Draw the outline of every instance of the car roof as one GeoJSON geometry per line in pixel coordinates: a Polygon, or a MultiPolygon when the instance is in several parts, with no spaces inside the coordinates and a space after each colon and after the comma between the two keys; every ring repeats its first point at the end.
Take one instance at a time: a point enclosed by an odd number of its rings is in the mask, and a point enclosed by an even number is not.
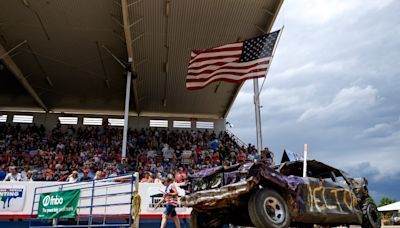
{"type": "MultiPolygon", "coordinates": [[[[317,176],[323,178],[328,177],[332,171],[336,176],[342,176],[342,171],[326,164],[316,160],[308,160],[307,163],[307,170],[308,176],[317,176]]],[[[302,176],[303,170],[303,162],[302,160],[300,161],[295,161],[285,162],[277,166],[273,167],[278,170],[283,174],[287,176],[291,175],[298,176],[302,176]]]]}

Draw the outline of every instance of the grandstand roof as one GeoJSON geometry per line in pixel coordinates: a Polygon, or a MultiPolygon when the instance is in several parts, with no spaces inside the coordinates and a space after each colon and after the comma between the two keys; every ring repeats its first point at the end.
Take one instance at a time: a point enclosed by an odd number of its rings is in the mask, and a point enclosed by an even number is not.
{"type": "Polygon", "coordinates": [[[52,112],[64,112],[122,114],[124,107],[125,86],[126,77],[122,68],[112,57],[106,49],[125,62],[132,55],[138,79],[133,80],[130,114],[148,116],[171,116],[202,118],[225,118],[242,85],[226,83],[214,83],[200,91],[188,91],[185,86],[186,72],[191,50],[211,47],[259,35],[264,31],[270,31],[283,0],[254,0],[250,1],[216,0],[82,0],[66,1],[42,0],[36,1],[22,0],[20,1],[0,1],[0,54],[2,61],[0,68],[0,111],[17,110],[46,110],[52,112]],[[27,40],[10,53],[5,52],[27,40]]]}

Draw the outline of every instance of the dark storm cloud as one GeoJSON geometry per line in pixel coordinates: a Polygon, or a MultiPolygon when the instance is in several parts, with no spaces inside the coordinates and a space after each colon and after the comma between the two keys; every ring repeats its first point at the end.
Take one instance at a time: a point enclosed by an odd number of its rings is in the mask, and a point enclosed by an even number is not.
{"type": "Polygon", "coordinates": [[[400,182],[400,172],[395,173],[391,173],[388,175],[382,174],[377,167],[372,166],[370,162],[363,162],[348,168],[348,171],[352,173],[355,177],[366,177],[369,181],[369,185],[370,193],[374,198],[378,200],[383,197],[388,196],[394,197],[394,199],[399,200],[398,193],[400,191],[400,187],[398,183],[400,182]]]}
{"type": "MultiPolygon", "coordinates": [[[[394,1],[314,1],[306,0],[302,1],[286,0],[274,27],[279,28],[284,24],[284,31],[261,96],[262,109],[263,145],[268,145],[279,157],[284,148],[302,153],[303,144],[308,142],[310,149],[310,156],[351,172],[364,171],[359,173],[368,177],[375,196],[380,197],[385,195],[400,199],[400,190],[398,157],[400,152],[400,107],[399,103],[400,91],[400,27],[399,23],[400,13],[400,1],[394,1]]],[[[234,124],[233,130],[243,141],[255,143],[255,130],[252,81],[245,83],[228,117],[228,121],[234,124]]]]}

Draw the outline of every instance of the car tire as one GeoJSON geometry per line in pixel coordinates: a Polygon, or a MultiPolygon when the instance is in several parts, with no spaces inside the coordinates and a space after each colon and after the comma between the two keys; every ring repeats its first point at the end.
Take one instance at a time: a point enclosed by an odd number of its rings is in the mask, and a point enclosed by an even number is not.
{"type": "Polygon", "coordinates": [[[362,215],[363,213],[362,222],[362,228],[380,228],[381,226],[381,219],[379,211],[377,209],[376,205],[370,199],[366,199],[364,203],[362,205],[362,215]]]}
{"type": "Polygon", "coordinates": [[[249,201],[248,208],[250,218],[253,224],[258,228],[287,228],[290,224],[290,216],[288,207],[286,202],[282,196],[274,190],[268,189],[261,189],[252,194],[249,201]]]}

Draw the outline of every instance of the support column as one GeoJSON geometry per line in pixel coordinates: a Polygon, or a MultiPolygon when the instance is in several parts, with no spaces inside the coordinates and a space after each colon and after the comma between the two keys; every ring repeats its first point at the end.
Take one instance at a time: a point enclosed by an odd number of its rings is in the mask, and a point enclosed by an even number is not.
{"type": "Polygon", "coordinates": [[[254,91],[254,98],[255,112],[256,130],[257,148],[260,158],[261,158],[262,142],[261,120],[260,113],[260,107],[259,90],[258,79],[256,78],[257,79],[253,79],[254,91]]]}
{"type": "Polygon", "coordinates": [[[124,123],[123,134],[122,153],[122,159],[125,159],[126,157],[127,140],[128,122],[129,107],[130,99],[131,81],[131,72],[129,68],[127,72],[126,89],[125,105],[124,116],[124,123]]]}

